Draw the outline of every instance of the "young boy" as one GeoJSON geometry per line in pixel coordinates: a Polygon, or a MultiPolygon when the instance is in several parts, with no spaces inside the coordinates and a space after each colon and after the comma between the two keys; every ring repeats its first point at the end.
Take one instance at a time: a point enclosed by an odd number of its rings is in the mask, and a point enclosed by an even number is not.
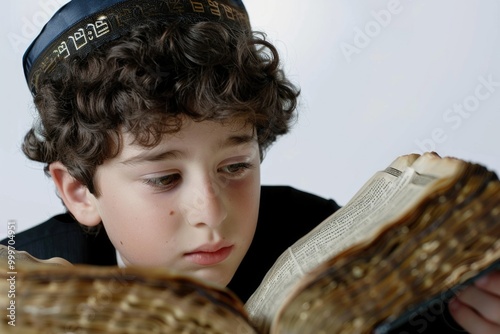
{"type": "MultiPolygon", "coordinates": [[[[252,32],[244,6],[239,0],[198,1],[73,0],[53,17],[25,54],[24,63],[26,77],[40,116],[39,122],[26,134],[23,150],[29,158],[44,163],[68,212],[16,236],[16,248],[24,250],[39,258],[62,257],[71,262],[104,265],[142,265],[167,267],[227,286],[244,300],[251,294],[275,260],[288,246],[337,209],[337,203],[286,187],[260,187],[259,166],[266,150],[280,135],[287,133],[294,116],[298,91],[281,72],[277,50],[261,36],[252,32]]],[[[494,273],[485,284],[467,289],[453,305],[459,306],[453,314],[460,324],[472,332],[483,333],[488,327],[492,332],[500,328],[500,277],[494,273]]]]}

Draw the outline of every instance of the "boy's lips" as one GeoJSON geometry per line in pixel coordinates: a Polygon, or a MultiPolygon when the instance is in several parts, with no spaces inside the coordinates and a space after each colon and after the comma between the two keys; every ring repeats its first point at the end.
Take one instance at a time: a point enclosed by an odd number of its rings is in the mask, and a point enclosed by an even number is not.
{"type": "Polygon", "coordinates": [[[231,253],[233,249],[233,245],[227,244],[215,244],[211,245],[206,245],[199,247],[193,251],[183,254],[187,260],[199,265],[209,266],[217,264],[225,260],[231,253]]]}

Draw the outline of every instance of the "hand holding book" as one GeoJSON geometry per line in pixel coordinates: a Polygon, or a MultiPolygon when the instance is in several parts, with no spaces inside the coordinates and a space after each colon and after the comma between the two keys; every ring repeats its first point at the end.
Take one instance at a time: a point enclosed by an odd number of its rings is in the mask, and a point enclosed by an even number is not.
{"type": "Polygon", "coordinates": [[[455,299],[450,302],[450,312],[459,324],[469,333],[500,333],[500,269],[478,279],[473,286],[468,287],[459,293],[455,299]]]}

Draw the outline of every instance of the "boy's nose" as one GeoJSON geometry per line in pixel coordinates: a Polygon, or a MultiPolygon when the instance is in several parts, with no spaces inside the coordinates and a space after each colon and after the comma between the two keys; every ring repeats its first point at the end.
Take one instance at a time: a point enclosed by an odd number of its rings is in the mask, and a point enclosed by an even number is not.
{"type": "Polygon", "coordinates": [[[188,223],[194,226],[198,226],[206,225],[215,228],[221,224],[227,216],[227,212],[220,187],[215,182],[211,181],[212,182],[206,182],[202,188],[198,188],[198,190],[193,192],[192,196],[187,195],[189,199],[186,203],[189,203],[183,211],[186,219],[188,223]]]}

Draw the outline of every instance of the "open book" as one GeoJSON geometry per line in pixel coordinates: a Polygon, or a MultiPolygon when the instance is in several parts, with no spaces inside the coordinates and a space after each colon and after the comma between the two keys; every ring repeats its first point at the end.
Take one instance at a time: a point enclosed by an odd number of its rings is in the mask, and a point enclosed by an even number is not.
{"type": "MultiPolygon", "coordinates": [[[[153,332],[216,333],[384,333],[395,328],[435,301],[444,301],[452,297],[456,290],[477,276],[499,267],[500,251],[500,182],[495,173],[480,165],[453,158],[441,158],[435,153],[426,153],[421,156],[415,154],[399,157],[384,170],[376,173],[347,204],[290,247],[276,262],[245,306],[228,290],[190,278],[160,270],[148,270],[137,268],[101,268],[81,266],[66,266],[28,265],[20,269],[15,278],[17,325],[29,328],[62,328],[66,326],[79,333],[98,332],[114,333],[126,328],[132,333],[153,332]]],[[[9,272],[1,275],[0,288],[3,292],[9,289],[9,272]]],[[[8,308],[12,299],[0,293],[0,310],[8,308]]],[[[16,330],[5,321],[0,326],[2,333],[16,330]]]]}

